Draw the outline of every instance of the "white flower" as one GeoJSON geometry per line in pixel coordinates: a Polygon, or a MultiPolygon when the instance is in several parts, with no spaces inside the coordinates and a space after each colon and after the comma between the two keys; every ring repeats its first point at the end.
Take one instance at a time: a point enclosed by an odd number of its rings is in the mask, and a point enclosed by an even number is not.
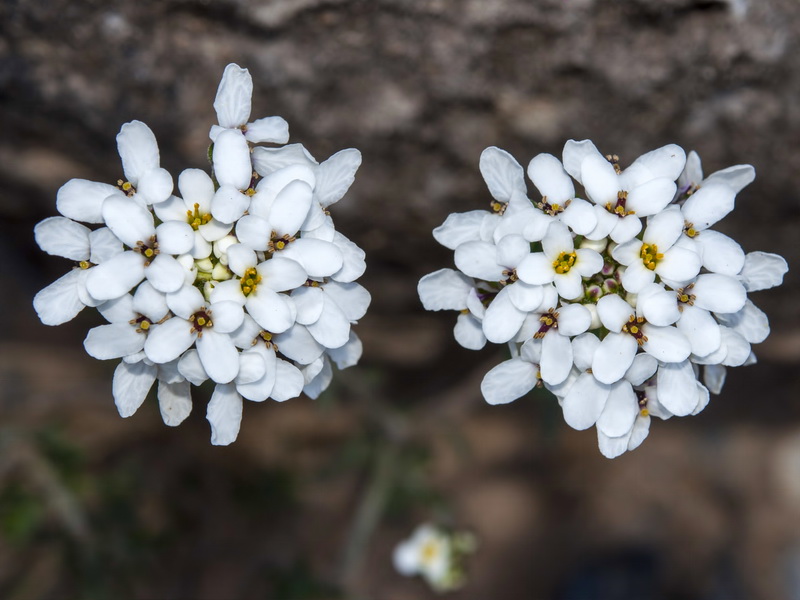
{"type": "Polygon", "coordinates": [[[164,169],[160,167],[160,156],[158,146],[154,135],[147,125],[139,121],[133,121],[123,125],[117,137],[118,151],[122,161],[123,169],[127,181],[121,184],[122,190],[130,195],[135,194],[136,198],[148,204],[156,204],[164,201],[171,195],[173,188],[173,181],[171,175],[164,169]]]}
{"type": "Polygon", "coordinates": [[[566,225],[562,222],[554,221],[549,225],[547,233],[542,241],[542,252],[529,254],[520,262],[516,270],[517,275],[521,281],[533,285],[554,284],[560,296],[567,300],[575,300],[583,294],[582,278],[591,276],[600,271],[603,265],[603,259],[596,251],[586,248],[574,249],[574,240],[566,225]]]}
{"type": "Polygon", "coordinates": [[[476,543],[473,535],[463,532],[450,533],[428,523],[418,526],[409,538],[397,545],[393,553],[393,562],[396,570],[401,574],[407,576],[421,575],[436,592],[452,591],[462,586],[465,581],[465,574],[462,563],[465,556],[475,550],[476,543]]]}
{"type": "Polygon", "coordinates": [[[417,290],[422,303],[426,310],[455,310],[459,312],[454,330],[454,335],[457,342],[464,347],[469,349],[478,350],[484,347],[487,340],[482,327],[482,319],[486,310],[480,299],[479,293],[473,280],[458,272],[451,269],[441,269],[420,279],[417,290]]]}
{"type": "Polygon", "coordinates": [[[486,401],[490,404],[506,404],[523,396],[532,390],[537,384],[541,380],[539,362],[541,355],[541,343],[536,340],[531,339],[521,346],[519,356],[505,361],[492,369],[484,376],[481,385],[481,391],[486,401]]]}
{"type": "Polygon", "coordinates": [[[215,143],[220,135],[225,129],[240,129],[246,140],[253,143],[270,142],[284,145],[289,139],[288,123],[282,117],[268,117],[249,122],[250,117],[253,87],[253,82],[248,70],[231,63],[226,67],[216,95],[214,106],[217,116],[219,125],[212,125],[209,136],[215,143]]]}

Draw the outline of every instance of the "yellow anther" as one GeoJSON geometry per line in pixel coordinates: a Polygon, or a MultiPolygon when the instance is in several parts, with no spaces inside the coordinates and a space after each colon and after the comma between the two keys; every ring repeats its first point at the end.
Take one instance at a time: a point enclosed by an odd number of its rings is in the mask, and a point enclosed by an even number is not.
{"type": "Polygon", "coordinates": [[[151,323],[147,320],[143,320],[139,325],[139,326],[142,330],[147,331],[151,327],[151,323]]]}
{"type": "Polygon", "coordinates": [[[252,287],[248,286],[244,286],[242,287],[242,291],[245,295],[249,295],[251,293],[252,289],[252,287]]]}
{"type": "Polygon", "coordinates": [[[199,326],[205,326],[207,322],[205,318],[203,317],[198,317],[196,321],[199,326]]]}
{"type": "Polygon", "coordinates": [[[275,247],[279,250],[283,249],[285,247],[286,243],[282,240],[277,240],[279,241],[275,242],[275,247]]]}
{"type": "Polygon", "coordinates": [[[551,207],[553,211],[558,212],[560,209],[560,205],[556,203],[557,204],[552,204],[551,207]]]}
{"type": "Polygon", "coordinates": [[[132,187],[132,184],[129,182],[127,181],[122,184],[122,190],[126,192],[130,191],[132,187]]]}
{"type": "Polygon", "coordinates": [[[79,264],[79,265],[82,270],[84,270],[88,269],[91,265],[91,263],[87,261],[81,261],[79,264]]]}
{"type": "Polygon", "coordinates": [[[657,245],[653,244],[652,245],[643,242],[640,254],[641,258],[645,267],[650,270],[654,270],[657,266],[657,262],[663,259],[664,257],[663,253],[658,253],[657,245]]]}
{"type": "Polygon", "coordinates": [[[154,255],[154,251],[152,248],[148,248],[144,251],[144,255],[149,258],[153,257],[154,255]]]}
{"type": "Polygon", "coordinates": [[[649,410],[646,408],[642,408],[640,411],[640,416],[644,417],[648,417],[649,415],[649,410]]]}
{"type": "Polygon", "coordinates": [[[685,294],[681,294],[680,297],[680,301],[684,303],[687,303],[689,300],[689,295],[685,294]]]}
{"type": "Polygon", "coordinates": [[[697,231],[692,227],[690,227],[686,232],[689,237],[694,237],[697,235],[697,231]]]}
{"type": "Polygon", "coordinates": [[[561,252],[556,260],[552,262],[553,267],[557,274],[563,274],[569,272],[571,267],[575,265],[576,253],[569,253],[561,252]]]}
{"type": "Polygon", "coordinates": [[[266,341],[271,341],[273,336],[272,335],[271,333],[266,331],[262,331],[261,333],[261,337],[266,341]]]}
{"type": "Polygon", "coordinates": [[[639,332],[639,328],[638,327],[634,325],[629,328],[629,330],[631,334],[636,334],[639,332]]]}
{"type": "Polygon", "coordinates": [[[501,213],[505,210],[506,205],[503,203],[497,201],[493,201],[490,205],[491,208],[494,212],[501,213]]]}
{"type": "Polygon", "coordinates": [[[251,196],[255,195],[256,191],[254,188],[250,187],[245,192],[246,195],[251,196]]]}

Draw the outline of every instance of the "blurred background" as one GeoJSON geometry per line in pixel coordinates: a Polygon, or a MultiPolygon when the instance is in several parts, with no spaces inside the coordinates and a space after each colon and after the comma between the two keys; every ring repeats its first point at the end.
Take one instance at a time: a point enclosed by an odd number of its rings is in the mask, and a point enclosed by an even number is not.
{"type": "Polygon", "coordinates": [[[468,584],[449,596],[455,599],[673,599],[800,598],[800,317],[798,299],[800,128],[800,7],[796,0],[223,0],[8,0],[0,4],[0,313],[0,597],[7,599],[417,599],[435,597],[421,580],[401,577],[391,566],[392,549],[424,520],[474,532],[480,545],[468,562],[468,584]],[[331,210],[338,228],[367,251],[368,270],[360,281],[374,297],[369,313],[355,329],[365,344],[361,365],[340,373],[323,398],[246,405],[239,440],[228,448],[211,447],[204,409],[211,390],[195,389],[193,414],[176,430],[163,425],[153,397],[131,419],[120,419],[110,394],[114,361],[98,362],[83,353],[82,339],[101,317],[86,310],[73,322],[53,329],[39,323],[30,303],[34,294],[66,271],[68,261],[43,254],[32,241],[34,223],[55,214],[56,191],[72,177],[113,183],[122,175],[114,138],[122,123],[138,118],[154,129],[166,169],[205,168],[213,99],[224,67],[231,61],[249,69],[255,82],[253,117],[280,115],[289,121],[292,142],[302,142],[319,161],[348,146],[362,150],[364,162],[348,195],[331,210]],[[539,392],[503,407],[485,406],[478,387],[485,372],[505,358],[504,348],[464,351],[451,337],[456,314],[425,313],[416,294],[416,282],[426,273],[452,265],[452,252],[437,245],[429,233],[451,213],[487,207],[490,198],[477,168],[480,151],[493,144],[508,150],[524,165],[539,152],[559,154],[566,139],[592,139],[603,153],[618,153],[624,166],[644,152],[671,142],[699,152],[706,174],[737,163],[754,164],[758,178],[738,196],[737,209],[717,227],[745,248],[783,254],[791,269],[782,287],[751,296],[770,317],[773,335],[756,349],[758,365],[731,370],[724,390],[698,417],[655,422],[642,447],[611,462],[598,453],[594,431],[576,432],[565,425],[554,397],[539,392]]]}

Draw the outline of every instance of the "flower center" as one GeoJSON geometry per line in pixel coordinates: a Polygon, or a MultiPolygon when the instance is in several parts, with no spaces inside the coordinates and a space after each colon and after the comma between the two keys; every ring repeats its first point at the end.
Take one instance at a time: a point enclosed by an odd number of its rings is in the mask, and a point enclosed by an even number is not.
{"type": "Polygon", "coordinates": [[[691,292],[695,284],[693,283],[681,288],[675,291],[678,299],[678,307],[679,311],[683,310],[684,305],[692,306],[696,298],[691,292]]]}
{"type": "Polygon", "coordinates": [[[683,231],[688,237],[692,238],[696,237],[699,233],[694,227],[692,223],[685,221],[685,223],[683,231]]]}
{"type": "Polygon", "coordinates": [[[131,182],[120,179],[117,182],[117,187],[127,195],[125,196],[132,197],[136,193],[136,189],[131,182]]]}
{"type": "Polygon", "coordinates": [[[651,271],[655,269],[658,262],[664,258],[664,253],[658,253],[658,248],[656,244],[651,244],[643,243],[640,253],[641,258],[645,267],[651,271]]]}
{"type": "Polygon", "coordinates": [[[255,291],[257,284],[261,282],[262,278],[258,273],[255,267],[251,267],[246,270],[244,276],[240,278],[240,282],[242,291],[245,296],[248,296],[255,291]]]}
{"type": "Polygon", "coordinates": [[[547,312],[542,315],[539,320],[542,323],[538,331],[532,336],[536,339],[542,339],[550,329],[557,329],[558,325],[557,319],[559,314],[554,308],[550,308],[547,312]]]}
{"type": "Polygon", "coordinates": [[[273,340],[273,335],[270,331],[262,330],[259,334],[253,341],[253,346],[260,340],[264,342],[267,348],[270,348],[277,352],[278,351],[278,347],[273,340]]]}
{"type": "Polygon", "coordinates": [[[146,316],[141,315],[137,318],[129,321],[130,325],[134,325],[137,327],[136,332],[141,333],[148,332],[152,325],[152,323],[146,316]]]}
{"type": "Polygon", "coordinates": [[[631,335],[636,339],[638,345],[641,346],[649,340],[643,333],[642,327],[646,322],[644,318],[631,315],[627,323],[622,327],[622,331],[631,335]]]}
{"type": "Polygon", "coordinates": [[[495,200],[490,203],[490,207],[493,212],[502,215],[505,211],[508,203],[503,203],[495,200]]]}
{"type": "Polygon", "coordinates": [[[626,216],[635,214],[635,211],[630,210],[626,210],[626,206],[628,191],[619,191],[617,200],[615,204],[609,202],[605,204],[606,211],[616,215],[621,218],[626,216]]]}
{"type": "Polygon", "coordinates": [[[155,236],[151,236],[147,243],[142,241],[137,241],[136,246],[133,251],[142,255],[146,258],[145,265],[148,267],[154,257],[159,254],[158,243],[155,236]]]}
{"type": "Polygon", "coordinates": [[[511,284],[519,280],[515,269],[505,269],[502,273],[506,279],[499,282],[503,286],[511,284]]]}
{"type": "Polygon", "coordinates": [[[640,410],[640,416],[645,417],[649,416],[649,410],[647,407],[648,403],[648,399],[646,396],[644,391],[638,390],[634,390],[637,398],[637,402],[640,410]]]}
{"type": "Polygon", "coordinates": [[[619,175],[622,171],[619,165],[619,161],[620,159],[618,155],[614,154],[605,155],[606,160],[611,163],[617,175],[619,175]]]}
{"type": "Polygon", "coordinates": [[[570,271],[570,269],[575,265],[576,255],[574,252],[568,253],[561,251],[556,260],[552,264],[554,269],[557,274],[564,274],[570,271]]]}
{"type": "Polygon", "coordinates": [[[273,230],[270,241],[268,242],[268,246],[267,250],[270,254],[283,249],[287,246],[286,245],[296,240],[296,237],[291,236],[288,234],[278,237],[276,232],[273,230]]]}
{"type": "Polygon", "coordinates": [[[563,206],[557,203],[551,204],[547,201],[547,197],[545,195],[540,202],[536,204],[538,208],[547,214],[551,216],[555,216],[564,211],[568,207],[571,202],[571,200],[566,201],[563,206]]]}
{"type": "Polygon", "coordinates": [[[199,336],[202,336],[202,332],[204,328],[209,328],[213,327],[213,323],[211,319],[211,310],[202,309],[190,316],[189,320],[192,324],[192,331],[197,332],[199,336]]]}
{"type": "Polygon", "coordinates": [[[426,565],[430,565],[436,559],[439,554],[439,546],[434,540],[430,540],[423,545],[420,552],[420,559],[422,563],[426,565]]]}
{"type": "Polygon", "coordinates": [[[199,208],[199,203],[194,203],[194,211],[187,210],[188,222],[192,228],[196,231],[200,226],[208,223],[213,217],[209,214],[201,214],[199,208]]]}

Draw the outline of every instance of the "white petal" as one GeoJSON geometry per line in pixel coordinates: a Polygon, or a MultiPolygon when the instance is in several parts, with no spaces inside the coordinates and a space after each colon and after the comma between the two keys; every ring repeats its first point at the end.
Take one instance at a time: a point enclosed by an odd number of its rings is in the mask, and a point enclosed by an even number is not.
{"type": "Polygon", "coordinates": [[[214,174],[220,186],[231,186],[238,190],[245,190],[249,187],[252,175],[252,168],[250,156],[250,151],[247,141],[240,131],[234,130],[227,130],[220,133],[215,140],[213,148],[213,162],[214,174]]]}
{"type": "Polygon", "coordinates": [[[126,245],[131,248],[135,248],[138,242],[148,242],[155,233],[155,227],[152,213],[146,208],[127,197],[119,195],[112,195],[105,200],[102,207],[102,214],[108,228],[126,245]]]}
{"type": "Polygon", "coordinates": [[[219,125],[225,128],[235,128],[246,124],[250,117],[253,86],[252,79],[248,70],[232,63],[226,66],[215,97],[214,105],[219,125]]]}
{"type": "Polygon", "coordinates": [[[169,384],[159,380],[158,393],[158,398],[160,411],[162,419],[167,426],[175,427],[181,424],[190,414],[192,406],[190,387],[190,383],[186,381],[169,384]]]}
{"type": "Polygon", "coordinates": [[[681,147],[674,144],[669,144],[640,156],[634,162],[626,171],[630,169],[645,169],[650,178],[663,177],[673,181],[677,179],[683,170],[686,162],[686,155],[684,151],[681,147]]]}
{"type": "Polygon", "coordinates": [[[526,361],[519,359],[511,359],[501,363],[489,371],[482,380],[481,391],[487,403],[494,405],[506,404],[523,396],[533,389],[538,381],[537,370],[536,366],[526,361]]]}
{"type": "Polygon", "coordinates": [[[156,229],[156,235],[160,252],[173,255],[185,254],[191,250],[194,244],[194,232],[192,228],[188,223],[176,221],[170,221],[160,224],[156,229]]]}
{"type": "Polygon", "coordinates": [[[776,254],[761,252],[751,252],[746,255],[745,263],[739,277],[748,292],[758,291],[771,288],[781,284],[784,276],[788,271],[788,264],[784,258],[776,254]]]}
{"type": "Polygon", "coordinates": [[[361,341],[355,333],[351,330],[349,339],[347,343],[339,348],[334,349],[330,349],[327,353],[330,358],[336,365],[339,370],[343,369],[356,365],[363,353],[363,346],[361,341]]]}
{"type": "Polygon", "coordinates": [[[186,278],[186,272],[183,266],[173,257],[168,254],[159,254],[144,270],[145,277],[153,286],[157,290],[164,293],[169,293],[177,291],[184,285],[186,278]]]}
{"type": "Polygon", "coordinates": [[[617,437],[610,437],[606,435],[598,428],[597,430],[598,442],[598,446],[601,454],[607,458],[612,459],[616,458],[625,453],[627,450],[631,433],[617,437]]]}
{"type": "Polygon", "coordinates": [[[243,244],[233,244],[227,250],[228,262],[228,266],[238,277],[243,277],[248,269],[255,267],[258,262],[255,251],[251,248],[243,244]]]}
{"type": "Polygon", "coordinates": [[[103,223],[102,204],[106,198],[112,195],[123,195],[119,189],[112,185],[80,179],[71,179],[58,190],[57,194],[56,207],[61,214],[71,219],[88,223],[103,223]]]}
{"type": "Polygon", "coordinates": [[[567,208],[559,216],[561,221],[568,225],[577,235],[586,235],[593,231],[597,225],[597,215],[592,204],[580,198],[574,198],[567,208]]]}
{"type": "Polygon", "coordinates": [[[669,363],[680,362],[686,359],[691,352],[691,347],[687,338],[676,327],[657,327],[647,323],[641,328],[647,340],[643,345],[643,349],[660,361],[669,363]]]}
{"type": "Polygon", "coordinates": [[[451,269],[443,269],[429,274],[420,279],[417,290],[422,303],[426,310],[462,310],[466,308],[466,298],[473,285],[471,280],[460,273],[451,269]]]}
{"type": "Polygon", "coordinates": [[[541,374],[541,378],[547,383],[553,385],[557,385],[563,382],[568,376],[573,365],[572,350],[572,346],[568,338],[554,331],[550,331],[544,337],[542,344],[542,351],[540,368],[541,374]]]}
{"type": "Polygon", "coordinates": [[[303,389],[305,383],[301,372],[293,365],[284,360],[278,359],[276,365],[277,371],[275,385],[270,396],[274,400],[280,402],[299,396],[303,389]]]}
{"type": "Polygon", "coordinates": [[[288,235],[292,236],[298,231],[305,220],[312,203],[313,193],[312,188],[307,182],[300,180],[294,180],[289,183],[277,194],[271,208],[269,219],[272,226],[279,236],[288,235]]]}
{"type": "Polygon", "coordinates": [[[500,202],[508,202],[514,192],[525,194],[526,190],[524,178],[524,171],[517,161],[507,152],[496,147],[488,147],[482,152],[479,165],[480,170],[492,196],[500,202]]]}
{"type": "Polygon", "coordinates": [[[598,240],[606,241],[606,239],[618,224],[619,220],[618,216],[608,212],[604,207],[597,205],[593,206],[597,225],[595,228],[586,234],[586,238],[593,241],[598,240]]]}
{"type": "Polygon", "coordinates": [[[86,289],[91,296],[98,300],[108,300],[120,297],[129,291],[145,277],[144,259],[141,255],[131,251],[126,251],[88,270],[86,277],[86,289]]]}
{"type": "Polygon", "coordinates": [[[704,382],[711,393],[718,394],[720,393],[725,382],[727,371],[726,367],[716,364],[712,365],[706,365],[703,370],[704,376],[704,382]]]}
{"type": "Polygon", "coordinates": [[[251,351],[249,352],[242,352],[238,354],[239,362],[239,370],[235,379],[235,384],[246,384],[255,382],[261,379],[266,373],[266,367],[265,362],[259,353],[251,351]]]}
{"type": "Polygon", "coordinates": [[[132,416],[144,401],[156,377],[157,367],[153,365],[149,365],[142,361],[130,364],[123,361],[116,367],[112,382],[112,391],[119,414],[124,418],[132,416]]]}
{"type": "Polygon", "coordinates": [[[310,366],[303,370],[303,374],[305,383],[303,391],[309,398],[314,399],[318,398],[321,393],[326,390],[332,380],[333,373],[329,360],[320,359],[318,366],[320,370],[317,370],[317,365],[310,366]]]}
{"type": "Polygon", "coordinates": [[[542,286],[536,285],[530,285],[520,280],[507,286],[509,298],[514,305],[520,310],[526,312],[534,311],[541,303],[544,295],[542,286]]]}
{"type": "Polygon", "coordinates": [[[704,180],[703,185],[711,183],[722,183],[732,188],[736,194],[753,181],[755,177],[755,170],[752,165],[735,165],[714,173],[704,180]]]}
{"type": "MultiPolygon", "coordinates": [[[[546,235],[553,218],[537,209],[531,211],[527,219],[523,221],[516,219],[509,219],[519,225],[523,225],[522,234],[525,239],[530,242],[539,241],[543,240],[546,235]]],[[[496,233],[503,233],[499,227],[496,233]]],[[[594,213],[594,209],[590,206],[592,213],[594,213]]]]}
{"type": "Polygon", "coordinates": [[[243,405],[242,397],[237,393],[236,388],[233,384],[216,385],[208,406],[206,417],[212,428],[211,443],[215,445],[228,445],[237,439],[240,428],[243,405]]]}
{"type": "Polygon", "coordinates": [[[342,311],[336,303],[326,296],[320,319],[315,322],[307,326],[310,333],[319,343],[328,348],[337,348],[345,344],[349,340],[350,324],[342,311]]]}
{"type": "Polygon", "coordinates": [[[556,260],[561,252],[570,253],[574,250],[574,245],[572,236],[567,226],[559,221],[552,221],[545,237],[542,241],[542,247],[545,254],[550,260],[556,260]]]}
{"type": "Polygon", "coordinates": [[[311,335],[306,327],[300,324],[296,324],[286,331],[274,337],[274,340],[280,351],[285,357],[304,365],[310,364],[316,360],[323,354],[325,347],[321,344],[311,335]]]}
{"type": "Polygon", "coordinates": [[[691,352],[696,356],[704,357],[714,352],[720,347],[721,337],[718,324],[707,311],[696,307],[686,305],[683,309],[680,319],[676,324],[677,328],[690,342],[691,352]]]}
{"type": "Polygon", "coordinates": [[[285,167],[295,165],[301,165],[310,168],[316,167],[317,163],[304,147],[300,144],[292,144],[277,148],[273,148],[257,147],[253,149],[252,157],[255,170],[262,176],[265,177],[285,167]]]}
{"type": "Polygon", "coordinates": [[[371,296],[367,290],[357,283],[340,283],[332,281],[325,284],[325,292],[341,309],[348,320],[352,323],[357,321],[365,315],[371,301],[371,296]]]}
{"type": "MultiPolygon", "coordinates": [[[[632,239],[640,232],[642,226],[641,221],[636,215],[628,215],[621,219],[611,215],[617,221],[609,235],[614,242],[620,244],[632,239]]],[[[591,232],[594,240],[594,236],[595,232],[591,232]]]]}
{"type": "Polygon", "coordinates": [[[586,248],[575,249],[576,259],[574,267],[582,277],[589,277],[599,272],[603,267],[604,262],[602,256],[594,250],[586,248]]]}
{"type": "Polygon", "coordinates": [[[625,378],[628,382],[635,386],[641,385],[656,373],[658,366],[658,361],[651,355],[644,353],[638,353],[634,358],[633,363],[626,373],[625,378]]]}
{"type": "Polygon", "coordinates": [[[89,241],[90,229],[70,219],[62,217],[50,217],[38,223],[34,229],[35,239],[40,248],[49,254],[66,258],[76,261],[84,261],[90,258],[90,246],[89,241]]]}
{"type": "Polygon", "coordinates": [[[90,329],[84,342],[84,346],[88,354],[96,359],[103,360],[118,358],[136,353],[143,349],[146,335],[137,332],[135,327],[127,323],[104,325],[90,329]]]}
{"type": "Polygon", "coordinates": [[[735,202],[735,193],[733,189],[723,184],[712,183],[703,185],[700,189],[689,197],[683,205],[682,210],[685,220],[693,225],[695,229],[700,230],[706,229],[720,220],[733,210],[735,202]]]}
{"type": "Polygon", "coordinates": [[[597,422],[597,430],[610,437],[618,437],[628,434],[632,428],[639,411],[637,399],[632,387],[628,382],[623,380],[612,386],[604,408],[597,422]]]}
{"type": "Polygon", "coordinates": [[[589,332],[577,336],[572,340],[573,348],[573,356],[575,367],[581,371],[587,371],[591,366],[593,359],[595,353],[600,344],[600,339],[593,333],[589,332]]]}
{"type": "Polygon", "coordinates": [[[610,294],[602,297],[597,304],[598,315],[604,327],[608,329],[612,332],[620,332],[624,324],[629,320],[630,316],[634,314],[634,310],[632,306],[618,295],[614,294],[610,294]]]}
{"type": "Polygon", "coordinates": [[[123,247],[121,242],[113,233],[110,229],[104,227],[93,231],[89,235],[91,251],[90,262],[95,264],[99,264],[123,252],[123,247]]]}
{"type": "Polygon", "coordinates": [[[722,337],[722,341],[721,345],[726,349],[726,355],[721,364],[732,367],[743,365],[751,356],[750,344],[739,334],[727,327],[721,325],[720,330],[722,337]]]}
{"type": "Polygon", "coordinates": [[[588,196],[595,204],[604,205],[610,201],[613,205],[617,200],[617,195],[620,190],[619,179],[612,165],[602,156],[598,153],[591,153],[586,156],[580,165],[581,180],[588,196]]]}
{"type": "Polygon", "coordinates": [[[145,353],[150,360],[156,363],[166,363],[176,359],[185,351],[191,347],[197,336],[189,322],[176,316],[159,325],[151,327],[146,339],[144,346],[145,353]]]}
{"type": "Polygon", "coordinates": [[[338,247],[333,243],[311,238],[300,238],[289,244],[279,253],[283,256],[299,263],[308,275],[313,278],[324,278],[332,275],[341,269],[343,265],[343,256],[338,247]]]}
{"type": "Polygon", "coordinates": [[[248,295],[245,306],[248,312],[263,329],[273,333],[280,333],[287,330],[294,322],[291,309],[288,304],[285,296],[277,293],[266,286],[260,285],[255,292],[248,295]]]}
{"type": "Polygon", "coordinates": [[[238,383],[237,389],[241,395],[251,401],[262,402],[266,400],[272,392],[275,385],[277,370],[277,362],[275,351],[271,348],[266,347],[264,344],[258,344],[242,353],[242,356],[250,354],[253,354],[259,357],[264,367],[264,373],[262,377],[256,381],[249,383],[238,383]]]}
{"type": "Polygon", "coordinates": [[[229,383],[237,376],[239,367],[239,357],[238,352],[229,335],[215,331],[215,329],[205,329],[196,341],[196,345],[200,359],[206,372],[211,379],[218,383],[229,383]]]}
{"type": "Polygon", "coordinates": [[[213,303],[210,307],[210,311],[215,332],[221,334],[228,334],[233,332],[241,326],[244,318],[244,313],[241,304],[235,301],[221,301],[213,303]]]}
{"type": "Polygon", "coordinates": [[[641,445],[641,443],[648,437],[651,418],[649,415],[643,417],[640,415],[635,422],[628,441],[627,451],[632,451],[641,445]]]}
{"type": "Polygon", "coordinates": [[[563,336],[572,337],[584,333],[589,327],[591,323],[591,315],[589,311],[585,306],[578,304],[567,304],[561,306],[558,310],[558,332],[563,336]]]}
{"type": "Polygon", "coordinates": [[[508,287],[501,290],[488,307],[484,316],[482,326],[487,339],[494,343],[504,343],[510,340],[516,335],[525,319],[526,313],[516,308],[510,299],[508,287]]]}
{"type": "Polygon", "coordinates": [[[242,193],[235,187],[229,184],[223,184],[216,192],[211,202],[211,213],[215,219],[224,224],[232,224],[242,217],[247,210],[250,204],[250,197],[242,193]]]}
{"type": "Polygon", "coordinates": [[[159,152],[157,142],[153,133],[146,124],[136,120],[124,124],[116,138],[118,150],[126,178],[136,187],[140,177],[152,169],[159,168],[159,152]]]}
{"type": "Polygon", "coordinates": [[[245,215],[236,223],[236,236],[241,243],[246,245],[256,251],[263,251],[267,250],[271,235],[272,227],[265,218],[250,214],[252,215],[245,215]]]}
{"type": "MultiPolygon", "coordinates": [[[[306,282],[307,278],[306,270],[301,265],[298,261],[282,256],[275,256],[271,259],[260,263],[257,267],[258,273],[262,276],[262,281],[258,286],[265,286],[275,291],[284,291],[293,289],[302,285],[306,282]]],[[[312,242],[317,240],[307,240],[312,242]]]]}
{"type": "Polygon", "coordinates": [[[77,287],[81,274],[81,269],[73,269],[37,293],[33,301],[34,308],[43,324],[53,326],[65,323],[73,319],[86,305],[80,300],[77,287]]]}
{"type": "Polygon", "coordinates": [[[175,292],[166,295],[166,301],[169,308],[175,315],[183,319],[188,320],[190,316],[201,309],[205,303],[202,293],[196,287],[187,285],[182,287],[175,292]]]}
{"type": "Polygon", "coordinates": [[[759,309],[748,299],[743,308],[736,313],[719,315],[717,317],[722,324],[730,328],[743,337],[751,344],[755,344],[763,342],[770,333],[770,328],[767,316],[764,312],[759,309]]]}
{"type": "Polygon", "coordinates": [[[691,293],[695,295],[694,306],[717,313],[735,313],[742,309],[747,298],[746,292],[743,285],[733,277],[712,273],[700,274],[694,283],[691,293]]]}
{"type": "Polygon", "coordinates": [[[657,262],[654,272],[662,278],[677,282],[685,282],[690,280],[698,274],[701,266],[701,262],[699,257],[696,253],[681,247],[674,246],[664,254],[664,258],[657,262]]]}
{"type": "Polygon", "coordinates": [[[171,195],[174,188],[174,184],[171,174],[165,169],[159,167],[142,174],[139,179],[139,183],[137,189],[137,199],[142,200],[147,204],[157,204],[166,201],[171,195]]]}
{"type": "Polygon", "coordinates": [[[681,235],[684,225],[684,221],[683,216],[677,206],[672,206],[649,218],[647,224],[643,237],[643,242],[651,245],[655,244],[658,248],[659,252],[666,252],[677,240],[681,235]]]}
{"type": "Polygon", "coordinates": [[[131,321],[136,319],[139,316],[134,309],[133,304],[133,296],[130,294],[125,294],[119,298],[107,301],[97,306],[98,310],[109,323],[124,323],[129,325],[131,321]]]}
{"type": "Polygon", "coordinates": [[[296,318],[297,322],[303,325],[307,325],[316,321],[319,319],[323,309],[325,300],[325,294],[320,287],[302,286],[293,291],[291,295],[296,307],[296,318]]]}
{"type": "Polygon", "coordinates": [[[636,340],[630,334],[610,332],[602,341],[594,355],[591,368],[594,375],[601,383],[611,384],[621,380],[632,364],[638,348],[636,340]]]}
{"type": "Polygon", "coordinates": [[[685,361],[668,364],[664,364],[659,368],[656,379],[658,392],[658,400],[664,407],[676,416],[684,416],[692,413],[697,403],[697,381],[690,361],[685,361]]]}
{"type": "Polygon", "coordinates": [[[673,180],[662,178],[657,178],[640,185],[629,191],[626,201],[626,209],[634,211],[636,217],[646,217],[657,214],[661,211],[670,203],[674,196],[676,191],[676,186],[673,180]]]}
{"type": "Polygon", "coordinates": [[[333,241],[339,249],[343,257],[343,267],[332,276],[333,279],[340,282],[350,282],[354,281],[364,274],[366,269],[365,252],[354,243],[338,232],[335,232],[333,241]]]}
{"type": "Polygon", "coordinates": [[[675,323],[681,316],[678,306],[676,294],[674,291],[667,291],[662,285],[653,283],[644,287],[639,293],[637,299],[637,313],[644,317],[649,323],[658,326],[666,326],[675,323]]]}
{"type": "Polygon", "coordinates": [[[565,397],[562,404],[564,419],[569,426],[577,430],[584,430],[594,425],[602,412],[608,397],[611,388],[597,381],[591,373],[583,373],[578,378],[565,397]]]}
{"type": "Polygon", "coordinates": [[[583,289],[581,277],[576,269],[572,269],[568,272],[563,274],[556,274],[553,281],[559,295],[566,300],[574,300],[579,298],[583,293],[583,289]]]}
{"type": "Polygon", "coordinates": [[[521,261],[516,270],[519,279],[524,282],[533,285],[542,285],[553,282],[556,274],[553,265],[553,259],[551,259],[542,252],[530,254],[521,261]]]}
{"type": "Polygon", "coordinates": [[[479,236],[480,227],[483,221],[489,213],[483,210],[476,210],[463,213],[453,213],[449,215],[443,224],[433,230],[433,236],[438,243],[454,251],[460,244],[470,241],[475,241],[479,236]]]}
{"type": "Polygon", "coordinates": [[[208,376],[200,360],[199,355],[196,349],[192,349],[185,352],[180,358],[178,362],[178,370],[180,374],[194,385],[199,386],[207,380],[208,376]]]}
{"type": "Polygon", "coordinates": [[[342,198],[354,181],[355,174],[362,161],[361,153],[356,148],[350,148],[338,152],[319,165],[316,170],[317,184],[315,190],[315,196],[322,207],[326,208],[342,198]]]}
{"type": "Polygon", "coordinates": [[[289,139],[289,131],[288,124],[283,118],[276,116],[262,118],[247,124],[245,135],[246,139],[252,143],[261,143],[266,142],[270,143],[285,144],[289,139]]]}
{"type": "Polygon", "coordinates": [[[197,203],[199,212],[204,215],[210,212],[211,202],[215,192],[213,181],[205,171],[193,168],[182,171],[178,180],[178,187],[187,209],[192,209],[197,203]]]}
{"type": "Polygon", "coordinates": [[[564,167],[567,172],[580,183],[582,182],[581,175],[581,165],[585,157],[591,154],[601,155],[595,145],[589,140],[583,140],[579,141],[573,140],[568,140],[565,144],[562,154],[564,167]]]}
{"type": "Polygon", "coordinates": [[[454,331],[454,336],[457,343],[465,348],[473,350],[480,350],[485,346],[487,341],[482,328],[482,322],[470,314],[463,313],[458,315],[454,331]]]}
{"type": "Polygon", "coordinates": [[[471,241],[460,244],[455,250],[454,258],[457,268],[468,276],[489,281],[499,281],[505,278],[503,274],[504,267],[496,263],[496,247],[492,243],[481,241],[471,241]]]}
{"type": "Polygon", "coordinates": [[[530,253],[530,244],[520,235],[514,234],[504,236],[496,245],[496,263],[513,269],[526,256],[530,253]]]}
{"type": "Polygon", "coordinates": [[[550,203],[558,203],[563,204],[565,200],[572,199],[575,194],[574,185],[558,159],[554,155],[542,153],[536,156],[530,162],[527,169],[527,174],[542,196],[546,197],[550,203]]]}
{"type": "Polygon", "coordinates": [[[738,275],[745,263],[745,255],[740,245],[724,234],[711,230],[707,230],[702,232],[693,239],[699,250],[702,260],[702,266],[709,271],[722,274],[734,276],[738,275]]]}

